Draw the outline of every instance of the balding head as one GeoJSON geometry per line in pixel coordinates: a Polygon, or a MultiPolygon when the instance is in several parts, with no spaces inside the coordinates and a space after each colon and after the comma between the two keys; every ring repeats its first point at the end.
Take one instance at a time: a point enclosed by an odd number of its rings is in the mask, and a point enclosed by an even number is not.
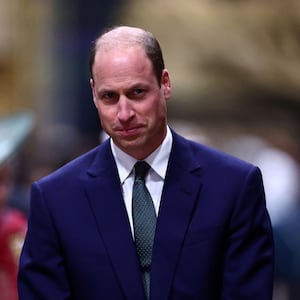
{"type": "Polygon", "coordinates": [[[96,40],[96,51],[102,51],[106,52],[117,47],[125,47],[144,46],[146,38],[151,34],[139,28],[133,27],[124,26],[120,26],[105,32],[105,33],[96,40]]]}
{"type": "Polygon", "coordinates": [[[156,38],[151,33],[144,30],[136,27],[122,26],[118,26],[106,31],[101,35],[97,38],[91,51],[90,60],[90,70],[91,78],[93,78],[93,68],[96,54],[101,55],[102,51],[104,53],[112,50],[112,49],[124,47],[126,48],[133,47],[142,47],[145,51],[146,56],[150,59],[156,77],[159,85],[161,84],[161,80],[162,72],[165,67],[161,49],[159,44],[156,38]]]}

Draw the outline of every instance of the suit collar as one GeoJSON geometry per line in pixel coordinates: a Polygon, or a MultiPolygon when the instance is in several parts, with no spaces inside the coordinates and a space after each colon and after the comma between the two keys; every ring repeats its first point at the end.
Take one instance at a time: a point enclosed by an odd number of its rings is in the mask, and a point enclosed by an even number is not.
{"type": "Polygon", "coordinates": [[[157,227],[153,251],[151,276],[151,299],[168,299],[172,284],[173,279],[185,236],[198,200],[202,185],[199,179],[201,175],[201,169],[199,165],[195,160],[189,143],[184,139],[173,132],[173,145],[170,157],[159,214],[157,222],[157,227]]]}
{"type": "Polygon", "coordinates": [[[144,299],[144,292],[134,243],[132,237],[128,218],[123,198],[117,170],[111,151],[108,140],[99,147],[98,152],[92,164],[88,170],[89,178],[85,182],[85,188],[89,204],[93,213],[99,233],[99,238],[101,238],[105,246],[113,268],[117,277],[125,299],[144,299]]]}
{"type": "MultiPolygon", "coordinates": [[[[169,166],[173,164],[177,165],[177,167],[181,169],[188,170],[191,172],[195,171],[201,167],[201,164],[199,163],[199,159],[195,160],[194,155],[191,149],[190,144],[186,140],[171,129],[171,131],[173,138],[173,143],[171,152],[169,160],[169,166]]],[[[87,172],[90,176],[95,177],[105,174],[107,170],[116,171],[116,166],[111,149],[110,144],[110,139],[108,139],[99,146],[94,160],[88,169],[87,172]]]]}
{"type": "Polygon", "coordinates": [[[101,175],[108,169],[112,169],[114,165],[114,161],[112,161],[112,156],[110,148],[109,139],[106,139],[101,145],[96,148],[96,154],[94,159],[91,164],[87,170],[88,175],[92,177],[96,177],[101,175]]]}

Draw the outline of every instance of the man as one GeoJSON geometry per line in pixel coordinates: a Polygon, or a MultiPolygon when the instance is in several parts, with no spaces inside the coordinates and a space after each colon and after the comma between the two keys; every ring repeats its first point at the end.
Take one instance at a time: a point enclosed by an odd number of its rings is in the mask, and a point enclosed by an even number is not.
{"type": "Polygon", "coordinates": [[[50,299],[99,299],[106,300],[131,299],[173,300],[196,299],[256,299],[267,300],[272,298],[273,248],[271,227],[265,204],[264,192],[260,171],[254,166],[212,149],[185,139],[168,128],[166,103],[171,97],[171,86],[168,72],[165,68],[159,44],[152,34],[138,28],[122,26],[108,31],[99,37],[91,54],[91,84],[94,102],[99,114],[102,127],[111,138],[96,148],[43,179],[33,184],[28,232],[21,257],[19,275],[19,300],[50,299]],[[137,208],[136,181],[143,182],[135,165],[136,161],[146,161],[151,167],[145,178],[147,191],[143,186],[139,191],[148,206],[147,214],[137,208]],[[150,207],[155,210],[155,225],[150,207]],[[146,232],[140,232],[143,225],[146,232]],[[152,199],[149,203],[149,191],[152,199]]]}

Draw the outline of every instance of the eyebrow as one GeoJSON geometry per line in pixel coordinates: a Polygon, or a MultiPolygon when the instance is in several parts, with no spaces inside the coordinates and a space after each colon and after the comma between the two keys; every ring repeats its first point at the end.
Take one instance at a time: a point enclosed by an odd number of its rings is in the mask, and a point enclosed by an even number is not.
{"type": "MultiPolygon", "coordinates": [[[[125,87],[125,92],[138,88],[143,87],[141,88],[146,88],[150,85],[144,82],[137,82],[133,84],[126,88],[125,87]]],[[[97,92],[97,95],[99,95],[104,93],[111,92],[115,93],[116,91],[117,90],[111,87],[102,87],[104,88],[100,88],[97,92]]]]}

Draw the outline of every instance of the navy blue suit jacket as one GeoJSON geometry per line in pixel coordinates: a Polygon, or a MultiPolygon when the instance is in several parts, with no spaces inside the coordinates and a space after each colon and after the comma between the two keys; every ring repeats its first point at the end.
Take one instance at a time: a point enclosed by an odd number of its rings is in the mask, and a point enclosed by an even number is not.
{"type": "MultiPolygon", "coordinates": [[[[264,191],[260,171],[254,166],[223,153],[187,140],[173,132],[173,144],[168,166],[160,207],[153,250],[151,277],[151,300],[183,300],[187,299],[208,300],[216,299],[229,300],[247,299],[264,300],[272,299],[273,256],[272,230],[265,204],[264,191]]],[[[141,300],[145,299],[139,266],[117,171],[108,140],[101,145],[46,177],[33,184],[28,231],[21,257],[19,275],[19,300],[60,300],[64,299],[111,300],[141,300]]]]}

